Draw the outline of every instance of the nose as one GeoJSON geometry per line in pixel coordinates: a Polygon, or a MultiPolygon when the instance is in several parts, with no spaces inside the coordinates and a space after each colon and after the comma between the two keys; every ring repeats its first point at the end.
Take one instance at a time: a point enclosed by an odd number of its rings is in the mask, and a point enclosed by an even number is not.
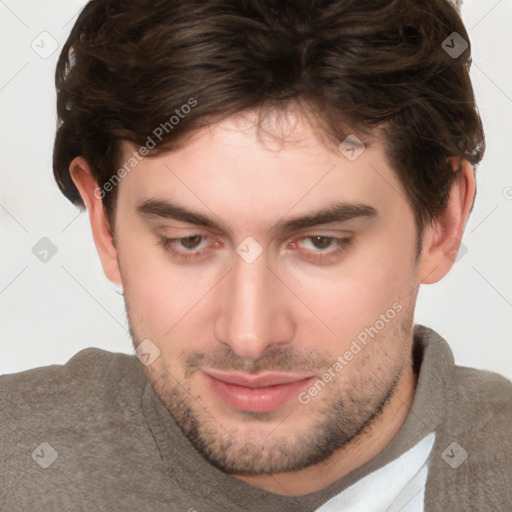
{"type": "Polygon", "coordinates": [[[271,348],[280,347],[290,343],[294,334],[294,323],[292,319],[290,299],[292,295],[283,283],[269,267],[265,252],[250,264],[236,254],[234,266],[223,281],[220,295],[219,310],[214,329],[214,333],[218,342],[228,345],[238,355],[247,359],[256,359],[271,348]]]}

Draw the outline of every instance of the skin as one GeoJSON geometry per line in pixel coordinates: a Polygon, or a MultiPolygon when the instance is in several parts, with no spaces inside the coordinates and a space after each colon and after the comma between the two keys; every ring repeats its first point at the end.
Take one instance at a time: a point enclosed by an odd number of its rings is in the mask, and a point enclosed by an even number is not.
{"type": "MultiPolygon", "coordinates": [[[[373,458],[390,442],[405,420],[417,386],[411,360],[413,313],[419,285],[438,282],[449,270],[474,197],[475,187],[473,168],[465,161],[444,213],[425,231],[422,255],[416,259],[417,232],[412,209],[405,199],[405,191],[386,161],[384,144],[368,140],[365,151],[353,162],[323,144],[303,119],[290,113],[288,120],[268,127],[283,143],[278,147],[272,138],[260,138],[255,127],[256,112],[249,112],[198,131],[182,149],[142,160],[120,183],[113,238],[87,161],[76,157],[69,170],[88,208],[94,238],[107,278],[123,286],[130,327],[135,346],[148,337],[161,353],[145,371],[155,390],[190,439],[213,465],[252,485],[284,495],[301,495],[321,489],[373,458]],[[397,302],[402,308],[306,405],[294,398],[271,412],[245,412],[226,405],[206,384],[201,368],[222,368],[250,375],[269,370],[302,372],[319,379],[350,347],[354,339],[397,302]],[[310,214],[338,202],[365,204],[375,209],[377,215],[315,226],[283,234],[269,229],[278,221],[310,214]],[[136,208],[147,199],[167,200],[220,222],[221,228],[204,228],[191,223],[139,213],[136,208]],[[264,251],[253,263],[247,263],[235,250],[248,235],[254,238],[264,251]],[[159,242],[161,236],[177,239],[171,246],[182,253],[204,251],[199,257],[187,260],[169,253],[159,242]],[[315,236],[352,240],[338,254],[336,241],[315,236]]],[[[126,157],[135,149],[125,142],[126,157]]]]}

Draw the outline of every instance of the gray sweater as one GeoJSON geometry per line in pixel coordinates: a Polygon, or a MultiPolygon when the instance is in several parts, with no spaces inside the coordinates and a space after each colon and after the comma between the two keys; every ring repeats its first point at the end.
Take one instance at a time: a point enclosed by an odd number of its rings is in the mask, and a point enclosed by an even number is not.
{"type": "Polygon", "coordinates": [[[495,373],[457,366],[447,343],[432,330],[416,325],[413,354],[419,377],[412,407],[400,431],[377,457],[320,491],[299,497],[285,497],[253,487],[212,467],[189,443],[155,394],[135,356],[112,353],[92,348],[81,351],[66,363],[0,377],[0,508],[1,512],[48,511],[125,511],[150,512],[312,511],[355,482],[399,456],[432,431],[436,432],[425,493],[425,511],[512,511],[512,383],[495,373]]]}

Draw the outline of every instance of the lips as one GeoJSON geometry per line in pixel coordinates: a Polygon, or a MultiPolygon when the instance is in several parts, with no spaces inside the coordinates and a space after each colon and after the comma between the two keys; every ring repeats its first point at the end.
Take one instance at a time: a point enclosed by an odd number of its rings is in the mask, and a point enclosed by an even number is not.
{"type": "Polygon", "coordinates": [[[314,376],[288,373],[277,373],[263,372],[258,375],[250,375],[234,372],[228,372],[212,369],[203,369],[201,373],[211,391],[227,406],[235,410],[251,412],[267,412],[275,410],[283,406],[298,395],[302,389],[306,387],[314,380],[314,376]]]}

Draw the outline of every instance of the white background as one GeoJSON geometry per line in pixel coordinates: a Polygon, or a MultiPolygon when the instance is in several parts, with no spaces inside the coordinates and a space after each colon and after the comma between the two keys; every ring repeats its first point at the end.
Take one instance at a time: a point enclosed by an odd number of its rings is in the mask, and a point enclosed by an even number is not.
{"type": "MultiPolygon", "coordinates": [[[[122,298],[104,276],[93,243],[86,215],[82,214],[61,195],[53,179],[51,162],[56,119],[55,108],[54,71],[58,55],[84,0],[0,0],[0,42],[2,61],[0,68],[0,177],[0,226],[2,242],[0,256],[0,373],[11,373],[38,366],[65,362],[82,348],[94,346],[113,351],[133,353],[127,327],[122,298]],[[38,261],[31,249],[42,237],[47,237],[59,248],[57,253],[47,264],[38,261]],[[41,52],[51,50],[52,38],[59,44],[58,49],[45,60],[30,47],[34,39],[41,52]]],[[[509,162],[512,113],[512,76],[510,67],[512,0],[465,0],[462,12],[473,46],[473,82],[487,137],[487,153],[477,173],[478,189],[477,200],[463,240],[467,251],[441,283],[422,287],[415,321],[432,327],[448,340],[459,364],[496,371],[512,379],[512,176],[509,162]]]]}

